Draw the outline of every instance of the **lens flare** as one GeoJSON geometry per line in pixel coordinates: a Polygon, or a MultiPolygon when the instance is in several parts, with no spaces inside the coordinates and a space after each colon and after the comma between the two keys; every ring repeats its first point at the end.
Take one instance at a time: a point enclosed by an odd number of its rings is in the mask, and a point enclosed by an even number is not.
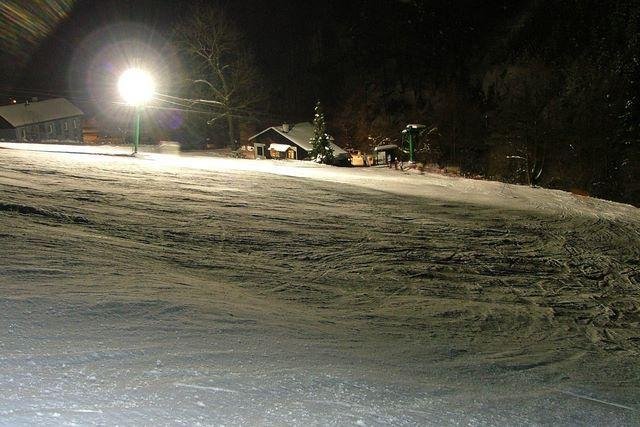
{"type": "Polygon", "coordinates": [[[29,55],[39,44],[43,40],[55,31],[58,25],[68,17],[75,3],[75,0],[1,0],[0,5],[0,44],[2,48],[0,55],[7,55],[21,63],[28,61],[29,55]]]}

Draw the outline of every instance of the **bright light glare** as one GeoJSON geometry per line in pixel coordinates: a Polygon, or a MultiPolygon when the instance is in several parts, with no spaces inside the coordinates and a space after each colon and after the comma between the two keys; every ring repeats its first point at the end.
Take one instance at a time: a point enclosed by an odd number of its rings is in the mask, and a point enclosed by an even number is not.
{"type": "Polygon", "coordinates": [[[119,93],[128,105],[137,106],[142,105],[151,100],[155,92],[155,83],[152,77],[146,72],[138,68],[131,68],[124,72],[119,79],[118,84],[119,93]]]}

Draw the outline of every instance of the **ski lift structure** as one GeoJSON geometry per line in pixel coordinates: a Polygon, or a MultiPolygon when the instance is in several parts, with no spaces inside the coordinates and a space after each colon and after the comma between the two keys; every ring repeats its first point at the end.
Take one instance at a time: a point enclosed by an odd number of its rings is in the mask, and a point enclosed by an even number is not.
{"type": "Polygon", "coordinates": [[[425,125],[421,124],[408,124],[402,132],[402,146],[401,150],[405,153],[409,154],[409,160],[410,164],[415,164],[415,147],[417,140],[426,127],[425,125]]]}

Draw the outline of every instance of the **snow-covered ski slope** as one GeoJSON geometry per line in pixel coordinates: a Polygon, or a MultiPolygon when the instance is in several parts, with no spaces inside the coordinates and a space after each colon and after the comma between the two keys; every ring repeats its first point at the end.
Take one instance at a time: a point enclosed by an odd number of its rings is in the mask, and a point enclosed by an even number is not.
{"type": "Polygon", "coordinates": [[[631,425],[640,423],[640,211],[634,207],[554,191],[376,168],[341,169],[300,162],[246,160],[144,153],[132,159],[127,148],[0,144],[0,425],[521,425],[534,424],[631,425]]]}

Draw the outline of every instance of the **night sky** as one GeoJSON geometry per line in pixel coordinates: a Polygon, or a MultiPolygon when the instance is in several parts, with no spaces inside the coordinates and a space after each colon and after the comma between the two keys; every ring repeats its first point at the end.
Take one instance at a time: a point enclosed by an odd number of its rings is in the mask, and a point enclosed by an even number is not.
{"type": "Polygon", "coordinates": [[[40,94],[45,97],[49,94],[70,97],[81,103],[90,97],[91,89],[87,87],[87,75],[91,62],[104,46],[127,39],[134,35],[155,48],[162,49],[167,42],[166,37],[175,19],[190,2],[147,0],[138,1],[120,0],[80,0],[74,3],[70,2],[68,16],[60,16],[60,21],[49,34],[41,33],[37,44],[24,39],[24,50],[29,56],[14,55],[6,60],[13,71],[3,86],[13,88],[17,95],[40,94]]]}
{"type": "MultiPolygon", "coordinates": [[[[88,88],[87,74],[90,70],[90,63],[105,45],[135,38],[157,50],[161,55],[165,54],[172,28],[194,2],[186,0],[70,0],[55,0],[69,12],[56,16],[52,14],[46,18],[49,24],[48,31],[37,30],[30,39],[21,35],[22,27],[30,27],[30,16],[18,21],[13,30],[21,45],[19,52],[10,52],[3,57],[5,76],[2,86],[6,95],[12,95],[18,98],[32,96],[66,96],[84,104],[91,96],[92,88],[88,88]]],[[[302,5],[297,2],[280,0],[267,2],[243,0],[231,2],[212,2],[221,6],[246,37],[246,43],[256,57],[259,66],[265,78],[278,81],[278,75],[287,64],[283,64],[279,56],[282,52],[308,49],[305,43],[328,11],[328,3],[319,2],[315,5],[302,5]],[[313,18],[319,19],[319,23],[313,23],[313,18]]],[[[34,3],[32,10],[34,14],[41,12],[39,3],[47,3],[43,1],[34,3]]],[[[317,88],[312,88],[315,94],[321,91],[317,88]]]]}
{"type": "MultiPolygon", "coordinates": [[[[424,10],[431,2],[397,0],[384,2],[361,0],[346,2],[329,0],[309,2],[286,0],[263,1],[238,0],[207,2],[220,6],[243,33],[247,47],[253,52],[265,86],[271,95],[269,105],[264,107],[275,116],[282,115],[295,119],[303,119],[309,115],[316,100],[322,98],[329,104],[339,104],[355,83],[362,80],[362,67],[383,71],[382,80],[395,79],[390,67],[406,67],[402,63],[417,47],[419,51],[445,49],[444,45],[429,33],[455,35],[456,51],[448,50],[438,53],[440,59],[458,74],[467,72],[461,64],[456,63],[457,50],[473,49],[468,36],[469,28],[479,37],[479,25],[467,23],[469,15],[479,22],[491,14],[493,20],[509,14],[513,3],[504,1],[482,2],[461,1],[447,7],[438,6],[433,19],[444,22],[445,34],[439,29],[424,30],[413,16],[417,11],[424,15],[424,10]],[[450,20],[459,9],[464,9],[466,15],[450,20]]],[[[95,89],[95,71],[90,66],[105,45],[135,38],[157,50],[169,63],[176,60],[166,57],[172,28],[196,1],[185,0],[33,0],[28,16],[20,17],[10,26],[19,47],[1,57],[5,74],[2,85],[6,96],[66,96],[88,108],[87,102],[95,89]],[[24,29],[33,26],[32,17],[44,13],[45,28],[37,28],[31,37],[26,37],[24,29]],[[58,15],[48,9],[58,9],[58,15]]],[[[7,0],[22,7],[22,0],[7,0]]],[[[377,74],[368,80],[381,80],[377,74]]]]}
{"type": "MultiPolygon", "coordinates": [[[[384,2],[361,0],[350,2],[330,1],[299,2],[292,0],[257,1],[253,0],[219,1],[204,2],[219,5],[242,32],[247,46],[253,52],[258,67],[273,101],[267,109],[301,120],[312,111],[314,101],[324,96],[329,104],[333,99],[325,94],[345,89],[346,83],[341,64],[354,58],[349,39],[356,35],[350,33],[356,21],[368,26],[373,24],[379,27],[371,33],[380,35],[374,39],[364,39],[354,47],[374,62],[372,66],[384,61],[382,49],[376,49],[375,44],[390,42],[389,32],[398,30],[387,26],[383,18],[391,10],[410,2],[399,0],[384,2]],[[370,47],[372,51],[362,51],[361,44],[370,47]]],[[[32,95],[69,97],[82,104],[91,97],[94,81],[88,82],[92,62],[105,45],[135,38],[149,45],[164,55],[170,42],[171,29],[196,2],[188,0],[35,0],[30,9],[31,16],[18,18],[12,30],[21,47],[1,57],[5,75],[2,84],[5,94],[21,97],[32,95]],[[50,13],[44,17],[48,28],[35,30],[33,37],[25,37],[23,29],[32,26],[31,17],[47,11],[52,3],[65,13],[50,13]]],[[[8,0],[22,6],[22,0],[8,0]]],[[[388,45],[398,47],[398,40],[388,45]]],[[[357,58],[358,63],[363,64],[362,58],[357,58]]]]}

